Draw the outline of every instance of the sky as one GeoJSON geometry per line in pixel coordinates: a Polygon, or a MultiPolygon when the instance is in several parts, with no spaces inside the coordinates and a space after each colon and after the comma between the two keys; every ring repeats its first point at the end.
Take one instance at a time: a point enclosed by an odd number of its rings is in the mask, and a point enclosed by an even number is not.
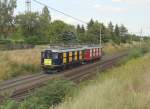
{"type": "MultiPolygon", "coordinates": [[[[106,26],[111,20],[113,24],[123,24],[128,28],[130,33],[139,34],[142,27],[142,34],[145,35],[150,35],[150,0],[71,0],[36,0],[54,8],[71,15],[86,22],[90,22],[88,21],[92,18],[95,20],[97,20],[104,23],[106,26]]],[[[59,19],[64,21],[67,23],[77,25],[77,24],[81,24],[83,23],[74,20],[59,13],[52,10],[50,10],[50,13],[52,17],[52,20],[56,20],[59,19]]],[[[16,14],[21,13],[25,11],[25,0],[17,0],[17,8],[15,12],[16,14]]],[[[32,11],[36,11],[41,12],[43,7],[43,6],[40,5],[31,0],[32,6],[32,11]]]]}

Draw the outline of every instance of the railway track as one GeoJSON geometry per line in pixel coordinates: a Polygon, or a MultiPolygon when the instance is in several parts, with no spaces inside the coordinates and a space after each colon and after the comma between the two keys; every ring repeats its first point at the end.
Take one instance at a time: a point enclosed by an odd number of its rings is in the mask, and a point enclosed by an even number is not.
{"type": "Polygon", "coordinates": [[[84,72],[81,72],[77,74],[75,74],[67,78],[69,80],[76,81],[74,82],[79,82],[86,79],[90,77],[90,78],[94,75],[100,72],[101,71],[103,71],[114,66],[116,63],[117,65],[117,63],[119,59],[124,57],[125,56],[127,55],[125,54],[123,55],[122,55],[115,57],[112,58],[112,59],[104,61],[106,60],[102,61],[104,62],[94,64],[90,66],[89,65],[89,70],[85,70],[84,72]]]}
{"type": "MultiPolygon", "coordinates": [[[[96,74],[98,70],[104,70],[113,66],[118,60],[127,55],[127,52],[126,52],[111,56],[107,56],[103,57],[101,61],[100,62],[96,62],[91,64],[83,65],[80,67],[79,67],[65,71],[62,72],[58,74],[52,74],[50,75],[42,73],[37,74],[33,75],[29,75],[27,76],[21,77],[17,79],[7,81],[1,84],[0,85],[0,93],[1,95],[5,95],[5,93],[9,93],[10,97],[11,98],[18,101],[22,100],[27,96],[29,95],[29,91],[30,92],[37,89],[38,88],[43,86],[47,84],[48,81],[54,79],[58,78],[62,78],[62,77],[68,80],[73,80],[71,81],[79,82],[84,79],[87,78],[91,77],[91,76],[96,74]]],[[[1,96],[0,101],[2,101],[3,100],[1,96]]]]}

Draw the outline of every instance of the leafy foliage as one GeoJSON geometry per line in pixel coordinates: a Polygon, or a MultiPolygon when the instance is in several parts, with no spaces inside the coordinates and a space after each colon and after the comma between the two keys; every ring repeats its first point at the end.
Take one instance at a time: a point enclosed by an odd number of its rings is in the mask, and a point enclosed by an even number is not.
{"type": "Polygon", "coordinates": [[[39,31],[40,23],[38,19],[39,15],[38,17],[38,13],[27,13],[25,14],[21,14],[16,16],[16,24],[18,29],[19,29],[23,36],[27,37],[31,36],[35,36],[38,35],[39,31]]]}
{"type": "Polygon", "coordinates": [[[0,109],[15,109],[19,106],[18,105],[15,101],[11,100],[6,100],[8,101],[5,101],[4,105],[2,105],[1,104],[0,109]]]}
{"type": "Polygon", "coordinates": [[[0,36],[6,38],[8,37],[11,31],[13,31],[14,21],[13,15],[14,9],[15,7],[16,9],[16,0],[0,0],[0,36]]]}
{"type": "Polygon", "coordinates": [[[50,42],[53,43],[67,43],[68,41],[68,44],[71,39],[72,41],[71,42],[75,41],[76,40],[75,31],[75,27],[71,25],[69,25],[63,22],[64,21],[57,20],[53,22],[52,22],[51,26],[50,37],[50,42]]]}

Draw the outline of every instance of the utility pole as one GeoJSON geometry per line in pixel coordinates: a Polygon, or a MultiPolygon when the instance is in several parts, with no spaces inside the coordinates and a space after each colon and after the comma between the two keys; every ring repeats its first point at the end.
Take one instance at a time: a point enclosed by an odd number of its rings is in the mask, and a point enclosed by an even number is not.
{"type": "Polygon", "coordinates": [[[141,49],[142,41],[141,43],[142,39],[142,37],[143,31],[141,27],[140,36],[140,40],[139,45],[140,43],[140,47],[141,49]]]}
{"type": "Polygon", "coordinates": [[[102,46],[102,34],[101,23],[100,26],[100,46],[102,46]]]}
{"type": "MultiPolygon", "coordinates": [[[[30,14],[31,12],[31,0],[25,0],[25,14],[30,14]]],[[[27,20],[28,31],[31,31],[31,24],[29,20],[27,20]]],[[[30,17],[32,16],[28,15],[30,19],[32,18],[30,17]]]]}
{"type": "Polygon", "coordinates": [[[130,47],[132,48],[133,40],[133,35],[131,31],[130,43],[130,47]]]}
{"type": "Polygon", "coordinates": [[[31,0],[25,0],[25,8],[26,6],[25,12],[27,13],[31,12],[31,0]]]}

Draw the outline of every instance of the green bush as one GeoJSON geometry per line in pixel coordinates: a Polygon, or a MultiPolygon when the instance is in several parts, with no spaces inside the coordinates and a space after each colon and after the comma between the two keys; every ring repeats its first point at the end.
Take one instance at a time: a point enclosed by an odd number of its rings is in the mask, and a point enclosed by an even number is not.
{"type": "Polygon", "coordinates": [[[2,105],[1,104],[0,109],[17,109],[18,105],[15,101],[11,100],[6,100],[8,101],[5,101],[4,105],[2,105]]]}
{"type": "Polygon", "coordinates": [[[10,40],[19,41],[24,41],[25,37],[23,36],[21,32],[16,32],[12,33],[12,34],[9,38],[10,40]]]}
{"type": "Polygon", "coordinates": [[[33,36],[31,37],[25,38],[25,42],[29,44],[35,44],[35,42],[39,41],[39,38],[35,36],[33,36]]]}
{"type": "Polygon", "coordinates": [[[51,80],[47,86],[42,89],[40,89],[31,96],[25,100],[26,101],[22,103],[20,109],[39,109],[48,108],[50,106],[55,105],[63,101],[66,95],[68,95],[71,91],[74,85],[73,83],[65,80],[51,80]]]}
{"type": "Polygon", "coordinates": [[[129,55],[119,61],[118,64],[127,64],[125,63],[129,61],[129,60],[138,58],[144,56],[145,53],[149,52],[148,48],[145,47],[141,48],[136,48],[129,50],[128,54],[129,55]]]}
{"type": "Polygon", "coordinates": [[[50,39],[45,39],[41,37],[37,36],[31,36],[26,38],[25,39],[25,43],[29,44],[38,45],[45,44],[49,44],[51,42],[47,41],[50,39]]]}
{"type": "Polygon", "coordinates": [[[134,48],[136,49],[131,49],[133,50],[129,52],[128,58],[130,59],[135,58],[135,59],[144,55],[147,51],[145,48],[134,48]]]}

